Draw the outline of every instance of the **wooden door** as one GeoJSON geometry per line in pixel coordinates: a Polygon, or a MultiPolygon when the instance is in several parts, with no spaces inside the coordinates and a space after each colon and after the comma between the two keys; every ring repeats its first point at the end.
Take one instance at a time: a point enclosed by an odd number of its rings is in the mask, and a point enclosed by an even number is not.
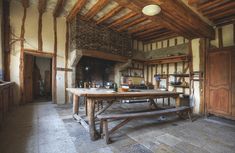
{"type": "Polygon", "coordinates": [[[31,55],[29,55],[25,54],[24,63],[25,65],[24,66],[25,70],[24,75],[24,87],[25,89],[24,88],[25,101],[26,103],[33,102],[33,71],[34,61],[34,57],[31,55]]]}
{"type": "Polygon", "coordinates": [[[219,51],[215,52],[211,52],[208,54],[207,63],[207,111],[210,113],[218,114],[227,116],[226,115],[230,116],[231,114],[231,59],[230,52],[228,51],[219,51]]]}
{"type": "Polygon", "coordinates": [[[232,59],[231,63],[231,67],[232,73],[231,71],[232,77],[232,116],[235,117],[235,51],[232,51],[231,61],[232,59]]]}

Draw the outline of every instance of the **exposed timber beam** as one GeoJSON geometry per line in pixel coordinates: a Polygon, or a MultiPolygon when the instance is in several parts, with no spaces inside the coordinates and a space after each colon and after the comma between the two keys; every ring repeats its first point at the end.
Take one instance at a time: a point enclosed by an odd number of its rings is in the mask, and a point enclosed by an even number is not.
{"type": "Polygon", "coordinates": [[[71,21],[79,12],[85,4],[86,4],[87,0],[78,0],[77,2],[69,13],[69,15],[67,17],[67,21],[71,21]]]}
{"type": "Polygon", "coordinates": [[[24,8],[28,8],[29,6],[29,0],[21,0],[22,4],[22,5],[24,8]]]}
{"type": "Polygon", "coordinates": [[[46,9],[47,4],[47,0],[39,0],[38,3],[38,9],[39,13],[44,13],[46,9]]]}
{"type": "Polygon", "coordinates": [[[129,34],[133,34],[147,30],[157,26],[158,24],[150,22],[151,23],[149,23],[142,25],[136,27],[128,31],[129,34]]]}
{"type": "Polygon", "coordinates": [[[131,12],[119,18],[114,21],[108,26],[109,28],[114,27],[121,24],[122,23],[127,20],[135,16],[137,16],[137,13],[133,12],[131,12]]]}
{"type": "Polygon", "coordinates": [[[87,21],[88,20],[92,19],[97,13],[109,3],[109,0],[100,0],[85,14],[84,17],[87,21]]]}
{"type": "Polygon", "coordinates": [[[204,22],[191,10],[183,3],[178,0],[126,0],[115,0],[118,4],[128,8],[137,13],[142,14],[142,9],[145,5],[156,3],[154,4],[159,4],[162,10],[161,13],[155,16],[149,17],[148,15],[148,18],[154,22],[159,24],[168,29],[174,31],[174,32],[187,38],[195,38],[201,36],[201,37],[214,38],[214,29],[210,26],[204,22]],[[175,17],[182,19],[176,23],[175,17]],[[166,13],[170,14],[170,16],[166,14],[166,13]]]}
{"type": "Polygon", "coordinates": [[[63,8],[65,5],[66,0],[57,0],[57,3],[55,8],[53,12],[53,16],[56,17],[60,16],[62,12],[63,8]]]}
{"type": "Polygon", "coordinates": [[[133,21],[131,21],[131,22],[124,25],[117,30],[118,31],[120,32],[124,30],[129,28],[130,27],[138,24],[142,22],[144,22],[148,20],[148,18],[144,17],[140,17],[138,18],[133,21]]]}
{"type": "Polygon", "coordinates": [[[95,23],[98,24],[99,24],[107,20],[118,13],[119,12],[124,8],[122,6],[118,6],[116,7],[102,17],[95,23]]]}

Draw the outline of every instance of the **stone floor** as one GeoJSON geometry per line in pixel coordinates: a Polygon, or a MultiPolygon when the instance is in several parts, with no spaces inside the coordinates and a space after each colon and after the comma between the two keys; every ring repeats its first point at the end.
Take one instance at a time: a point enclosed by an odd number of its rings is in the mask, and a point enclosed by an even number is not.
{"type": "MultiPolygon", "coordinates": [[[[102,139],[98,140],[94,142],[90,141],[89,136],[83,127],[72,118],[71,114],[71,105],[65,105],[59,106],[49,103],[35,103],[19,107],[11,112],[8,117],[4,127],[0,131],[0,153],[71,153],[75,152],[80,153],[235,153],[235,127],[216,123],[200,118],[193,122],[189,122],[188,120],[180,120],[175,117],[165,120],[160,120],[159,118],[135,120],[132,121],[112,135],[113,144],[106,145],[102,139]]],[[[114,121],[112,124],[116,124],[114,121]]]]}

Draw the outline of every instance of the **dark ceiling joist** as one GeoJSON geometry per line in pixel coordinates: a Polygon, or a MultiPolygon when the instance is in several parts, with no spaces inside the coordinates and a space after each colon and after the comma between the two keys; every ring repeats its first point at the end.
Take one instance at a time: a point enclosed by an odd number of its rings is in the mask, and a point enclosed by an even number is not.
{"type": "Polygon", "coordinates": [[[122,27],[117,30],[118,31],[120,32],[129,28],[132,26],[136,25],[142,22],[144,22],[148,20],[146,17],[140,17],[136,19],[135,20],[124,25],[122,27]]]}
{"type": "Polygon", "coordinates": [[[215,5],[216,5],[221,2],[223,2],[223,3],[227,1],[215,0],[213,1],[208,1],[203,3],[199,5],[197,9],[200,11],[201,10],[212,7],[215,5]]]}
{"type": "Polygon", "coordinates": [[[56,17],[60,16],[63,10],[63,8],[65,5],[66,0],[57,0],[57,3],[55,8],[53,12],[53,16],[56,17]]]}
{"type": "Polygon", "coordinates": [[[22,4],[22,5],[24,8],[28,8],[29,6],[29,0],[21,0],[22,4]]]}
{"type": "Polygon", "coordinates": [[[118,6],[116,7],[102,17],[95,23],[98,24],[99,24],[107,20],[121,11],[123,8],[122,6],[118,6]]]}
{"type": "Polygon", "coordinates": [[[198,37],[198,33],[199,33],[201,37],[214,38],[214,31],[212,27],[205,23],[190,9],[184,4],[178,0],[127,0],[115,0],[118,4],[128,8],[137,13],[142,14],[142,8],[148,4],[150,4],[157,3],[157,4],[161,3],[162,12],[158,15],[151,17],[147,17],[154,22],[161,24],[162,26],[171,30],[178,34],[183,36],[187,38],[198,37]],[[177,15],[184,20],[186,20],[181,25],[174,23],[174,16],[177,15]],[[169,12],[173,18],[173,20],[164,14],[165,10],[169,12]],[[183,24],[186,22],[189,22],[191,26],[189,27],[183,24]],[[194,30],[196,25],[198,30],[194,30]],[[188,29],[193,29],[189,32],[188,29]],[[192,36],[190,35],[193,34],[192,36]]]}
{"type": "Polygon", "coordinates": [[[143,39],[154,36],[162,34],[170,33],[168,34],[175,33],[166,29],[160,29],[162,30],[158,30],[151,33],[139,36],[136,38],[143,39]]]}
{"type": "Polygon", "coordinates": [[[223,18],[227,17],[225,16],[233,15],[234,14],[235,16],[235,9],[228,9],[226,10],[225,10],[219,13],[215,14],[212,15],[208,17],[210,20],[218,19],[223,18]]]}
{"type": "Polygon", "coordinates": [[[199,0],[188,0],[188,4],[191,5],[195,5],[199,3],[201,1],[199,0]]]}
{"type": "Polygon", "coordinates": [[[88,20],[92,19],[97,13],[109,3],[109,0],[100,0],[85,14],[84,17],[87,21],[88,20]]]}
{"type": "Polygon", "coordinates": [[[158,30],[162,29],[162,27],[160,26],[156,26],[156,27],[148,29],[144,31],[134,34],[133,36],[136,37],[140,36],[151,33],[158,30]]]}
{"type": "Polygon", "coordinates": [[[38,9],[39,13],[44,13],[46,9],[47,4],[47,0],[39,0],[38,3],[38,9]]]}
{"type": "Polygon", "coordinates": [[[128,31],[129,34],[133,34],[147,30],[153,28],[160,25],[158,25],[158,24],[150,22],[151,23],[147,23],[143,25],[138,25],[140,26],[135,27],[128,31]]]}
{"type": "Polygon", "coordinates": [[[156,35],[151,37],[147,37],[141,40],[145,41],[143,42],[148,42],[152,41],[155,42],[168,39],[179,36],[180,35],[178,35],[175,33],[164,33],[162,34],[156,35]]]}
{"type": "Polygon", "coordinates": [[[203,15],[207,16],[207,15],[220,13],[220,12],[232,9],[233,11],[235,8],[235,1],[233,1],[233,2],[222,5],[220,5],[220,6],[213,9],[208,10],[203,12],[203,15]]]}
{"type": "Polygon", "coordinates": [[[69,13],[69,15],[67,17],[67,21],[71,21],[79,12],[85,4],[86,4],[87,0],[78,0],[77,2],[69,13]]]}
{"type": "Polygon", "coordinates": [[[122,23],[127,20],[135,16],[137,16],[137,13],[133,12],[129,12],[131,13],[127,13],[126,15],[122,16],[119,18],[115,20],[108,26],[109,28],[114,27],[121,24],[122,23]]]}

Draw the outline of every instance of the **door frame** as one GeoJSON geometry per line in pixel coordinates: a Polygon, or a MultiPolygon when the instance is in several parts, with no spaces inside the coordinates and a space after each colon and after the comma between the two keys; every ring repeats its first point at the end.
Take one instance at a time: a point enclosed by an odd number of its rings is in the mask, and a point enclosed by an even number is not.
{"type": "MultiPolygon", "coordinates": [[[[24,49],[23,56],[26,54],[27,54],[38,57],[44,57],[52,59],[51,70],[52,68],[52,75],[51,73],[52,77],[51,75],[52,79],[52,90],[51,88],[52,95],[52,99],[53,103],[56,103],[55,98],[56,100],[56,67],[55,62],[52,61],[54,61],[56,57],[55,57],[54,53],[47,52],[37,51],[39,50],[28,49],[24,49]]],[[[25,74],[23,71],[23,83],[24,81],[25,74]]],[[[25,98],[25,94],[23,93],[23,98],[24,100],[25,98]]],[[[23,92],[24,92],[25,91],[23,88],[23,92]]]]}

